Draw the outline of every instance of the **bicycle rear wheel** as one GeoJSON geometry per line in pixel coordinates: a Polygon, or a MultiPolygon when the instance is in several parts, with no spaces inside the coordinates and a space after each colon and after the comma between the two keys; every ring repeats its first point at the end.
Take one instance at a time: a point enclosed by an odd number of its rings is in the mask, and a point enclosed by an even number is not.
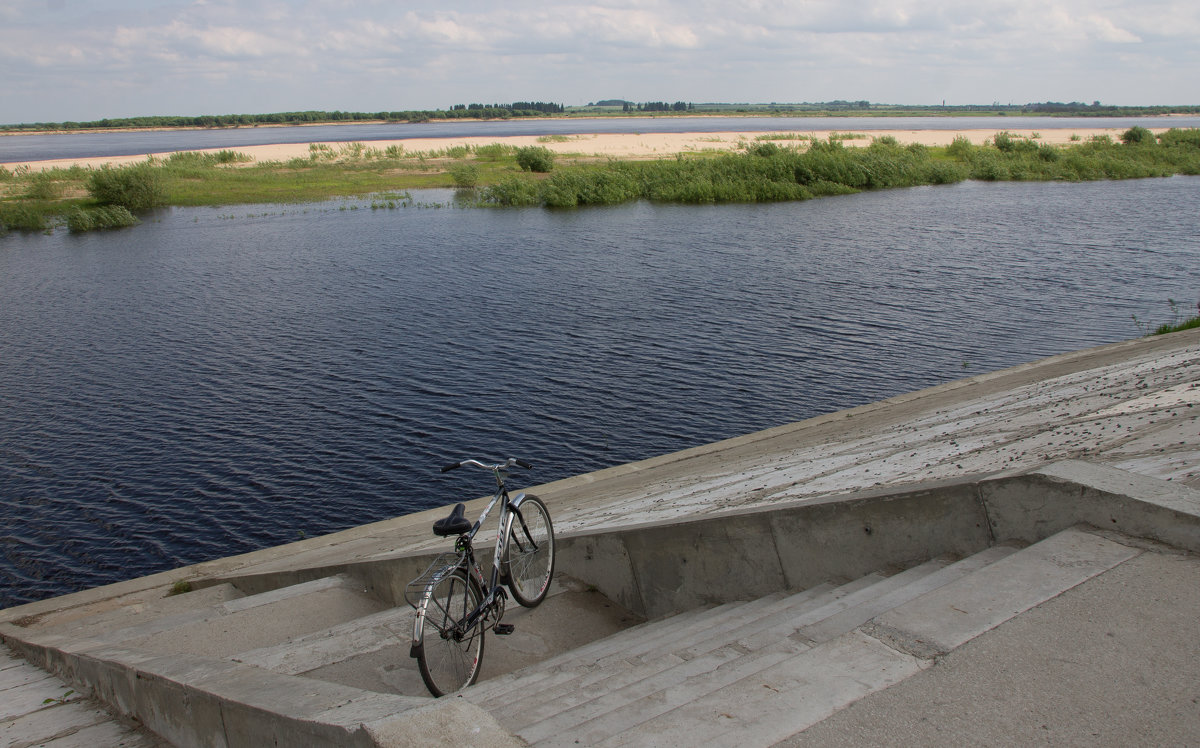
{"type": "Polygon", "coordinates": [[[434,696],[440,696],[463,689],[476,681],[482,661],[484,642],[484,629],[482,616],[469,630],[462,630],[461,624],[480,603],[482,596],[478,583],[461,568],[435,582],[422,594],[417,610],[417,626],[421,639],[415,650],[421,676],[427,687],[434,696]]]}
{"type": "Polygon", "coordinates": [[[555,560],[555,551],[553,530],[548,510],[543,502],[535,496],[528,494],[521,504],[513,521],[503,559],[505,580],[515,600],[522,606],[532,608],[541,603],[546,595],[553,575],[555,560]]]}

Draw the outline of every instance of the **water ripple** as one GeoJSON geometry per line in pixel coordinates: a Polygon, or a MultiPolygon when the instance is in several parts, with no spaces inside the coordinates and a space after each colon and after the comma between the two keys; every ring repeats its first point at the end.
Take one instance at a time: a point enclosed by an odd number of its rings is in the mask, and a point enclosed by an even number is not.
{"type": "Polygon", "coordinates": [[[588,211],[311,211],[228,221],[212,209],[169,210],[134,230],[87,236],[8,236],[0,245],[0,607],[330,531],[457,500],[465,482],[436,471],[446,460],[464,456],[524,456],[539,466],[526,480],[545,481],[765,428],[1047,355],[1137,335],[1129,316],[1156,321],[1168,315],[1166,298],[1192,301],[1200,287],[1200,180],[1179,178],[1098,184],[966,184],[779,205],[686,207],[643,204],[588,211]]]}

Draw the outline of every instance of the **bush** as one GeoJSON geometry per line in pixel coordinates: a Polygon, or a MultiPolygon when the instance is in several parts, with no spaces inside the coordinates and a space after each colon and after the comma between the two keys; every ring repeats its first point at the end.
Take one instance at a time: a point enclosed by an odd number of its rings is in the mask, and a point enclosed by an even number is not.
{"type": "Polygon", "coordinates": [[[0,231],[43,231],[50,228],[49,220],[45,211],[30,203],[18,203],[12,204],[0,203],[0,231]]]}
{"type": "Polygon", "coordinates": [[[464,188],[472,188],[477,187],[479,171],[476,165],[469,163],[456,163],[449,168],[448,172],[457,187],[464,188]]]}
{"type": "Polygon", "coordinates": [[[135,166],[120,168],[105,167],[91,175],[88,186],[89,193],[100,203],[106,205],[120,205],[134,212],[146,211],[165,203],[165,190],[161,170],[148,163],[143,163],[135,166]]]}
{"type": "Polygon", "coordinates": [[[1121,140],[1125,145],[1144,144],[1154,144],[1156,141],[1154,134],[1145,127],[1135,126],[1124,132],[1121,136],[1121,140]]]}
{"type": "Polygon", "coordinates": [[[1171,128],[1160,136],[1159,141],[1165,146],[1180,146],[1185,147],[1200,148],[1200,129],[1185,129],[1171,128]]]}
{"type": "Polygon", "coordinates": [[[498,143],[493,144],[476,146],[474,150],[476,158],[483,160],[495,161],[513,154],[516,152],[516,148],[509,145],[498,143]]]}
{"type": "Polygon", "coordinates": [[[771,157],[776,155],[782,150],[779,146],[772,142],[760,142],[749,145],[746,149],[748,154],[763,157],[771,157]]]}
{"type": "Polygon", "coordinates": [[[624,203],[638,198],[640,191],[637,182],[628,174],[620,170],[590,169],[588,170],[558,171],[541,185],[540,194],[541,200],[549,207],[574,207],[578,205],[610,205],[624,203]]]}
{"type": "Polygon", "coordinates": [[[546,173],[552,170],[554,162],[554,154],[547,148],[540,146],[529,146],[516,149],[516,162],[523,170],[533,172],[546,173]]]}
{"type": "Polygon", "coordinates": [[[90,209],[75,207],[67,216],[68,230],[73,233],[133,226],[139,223],[138,219],[131,214],[129,210],[122,206],[114,205],[90,209]]]}
{"type": "Polygon", "coordinates": [[[63,185],[52,178],[48,172],[42,171],[30,175],[24,198],[34,200],[53,200],[59,198],[63,192],[63,185]]]}
{"type": "Polygon", "coordinates": [[[481,202],[503,206],[525,206],[538,205],[540,201],[537,185],[528,179],[515,176],[511,176],[484,190],[481,198],[481,202]]]}
{"type": "Polygon", "coordinates": [[[947,148],[947,154],[957,159],[965,161],[969,159],[975,150],[975,146],[964,136],[959,135],[955,137],[947,148]]]}

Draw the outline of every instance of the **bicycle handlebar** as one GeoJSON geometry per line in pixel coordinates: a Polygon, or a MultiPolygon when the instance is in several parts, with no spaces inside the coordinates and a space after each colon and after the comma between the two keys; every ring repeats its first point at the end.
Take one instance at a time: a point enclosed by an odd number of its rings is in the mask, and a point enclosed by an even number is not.
{"type": "Polygon", "coordinates": [[[463,466],[469,465],[493,471],[502,470],[515,465],[527,469],[532,469],[533,465],[527,461],[516,458],[509,458],[505,463],[487,464],[477,460],[469,459],[445,465],[441,468],[441,472],[445,473],[463,466]]]}

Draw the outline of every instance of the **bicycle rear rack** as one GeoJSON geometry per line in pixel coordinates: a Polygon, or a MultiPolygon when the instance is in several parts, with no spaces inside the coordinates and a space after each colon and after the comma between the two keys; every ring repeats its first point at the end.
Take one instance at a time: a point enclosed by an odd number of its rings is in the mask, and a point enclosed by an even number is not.
{"type": "Polygon", "coordinates": [[[405,601],[415,610],[417,609],[421,598],[426,589],[450,574],[461,566],[465,566],[466,552],[455,551],[442,553],[435,557],[423,573],[407,584],[404,595],[405,601]]]}

